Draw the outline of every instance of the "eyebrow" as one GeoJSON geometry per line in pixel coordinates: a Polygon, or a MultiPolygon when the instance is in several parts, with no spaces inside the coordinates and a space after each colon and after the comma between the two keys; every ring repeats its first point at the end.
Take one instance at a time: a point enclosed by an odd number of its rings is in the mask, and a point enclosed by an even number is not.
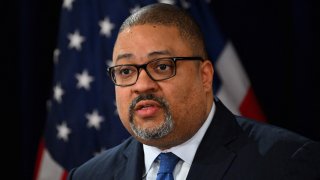
{"type": "Polygon", "coordinates": [[[118,60],[123,59],[130,59],[133,55],[130,53],[127,53],[123,54],[119,54],[116,59],[115,61],[117,62],[118,60]]]}
{"type": "Polygon", "coordinates": [[[170,55],[171,53],[167,50],[163,50],[161,51],[154,51],[148,54],[147,56],[148,58],[152,58],[156,56],[163,55],[170,55]]]}
{"type": "MultiPolygon", "coordinates": [[[[167,50],[161,50],[159,51],[154,51],[150,53],[148,53],[147,57],[151,59],[156,57],[160,55],[170,55],[171,53],[167,50]]],[[[130,53],[123,53],[125,54],[120,54],[117,56],[115,61],[117,62],[118,61],[121,59],[129,59],[133,57],[134,55],[130,53]]]]}

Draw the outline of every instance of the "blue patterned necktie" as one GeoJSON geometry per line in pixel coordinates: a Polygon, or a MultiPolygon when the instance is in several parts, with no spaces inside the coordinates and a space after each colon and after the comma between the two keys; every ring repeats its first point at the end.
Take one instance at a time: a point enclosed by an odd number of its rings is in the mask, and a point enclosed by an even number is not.
{"type": "Polygon", "coordinates": [[[155,180],[174,180],[173,175],[173,171],[177,163],[180,159],[175,155],[173,153],[169,152],[170,153],[161,153],[158,157],[160,161],[160,166],[159,170],[157,174],[157,179],[155,180]]]}

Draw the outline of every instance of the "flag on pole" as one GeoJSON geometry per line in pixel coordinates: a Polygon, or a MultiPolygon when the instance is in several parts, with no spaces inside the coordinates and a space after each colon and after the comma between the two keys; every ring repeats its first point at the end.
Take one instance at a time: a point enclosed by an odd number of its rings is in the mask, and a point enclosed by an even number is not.
{"type": "Polygon", "coordinates": [[[66,179],[68,171],[73,167],[78,166],[102,151],[110,148],[120,143],[129,136],[118,117],[115,105],[114,84],[107,78],[106,67],[111,63],[113,47],[119,27],[126,17],[145,5],[158,2],[174,4],[186,9],[198,22],[204,32],[209,57],[213,61],[215,68],[214,86],[215,94],[236,114],[263,120],[264,118],[256,101],[248,79],[232,44],[220,31],[208,1],[197,1],[189,2],[182,0],[178,1],[170,0],[155,1],[121,0],[114,1],[102,0],[91,1],[83,0],[64,0],[62,6],[57,49],[54,50],[54,76],[52,88],[52,97],[48,104],[48,115],[44,137],[39,146],[39,151],[35,171],[35,179],[44,180],[66,179]]]}

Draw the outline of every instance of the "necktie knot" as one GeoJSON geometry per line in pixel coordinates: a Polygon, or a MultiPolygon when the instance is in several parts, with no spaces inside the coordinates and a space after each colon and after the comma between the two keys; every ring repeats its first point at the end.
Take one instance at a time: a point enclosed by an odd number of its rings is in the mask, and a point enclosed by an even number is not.
{"type": "Polygon", "coordinates": [[[158,157],[160,161],[160,166],[157,177],[157,180],[161,179],[160,177],[168,176],[166,177],[170,179],[173,179],[173,175],[172,174],[175,167],[177,163],[177,162],[181,159],[172,153],[170,152],[168,153],[161,153],[158,157]]]}

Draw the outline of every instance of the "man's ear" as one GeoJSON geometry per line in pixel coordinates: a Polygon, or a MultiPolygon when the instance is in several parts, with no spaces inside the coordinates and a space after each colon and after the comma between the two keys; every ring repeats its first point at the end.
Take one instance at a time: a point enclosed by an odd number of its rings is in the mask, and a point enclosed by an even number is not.
{"type": "Polygon", "coordinates": [[[214,70],[213,65],[210,60],[205,60],[205,61],[201,63],[201,72],[203,87],[206,92],[208,92],[212,91],[212,87],[213,81],[214,70]]]}

